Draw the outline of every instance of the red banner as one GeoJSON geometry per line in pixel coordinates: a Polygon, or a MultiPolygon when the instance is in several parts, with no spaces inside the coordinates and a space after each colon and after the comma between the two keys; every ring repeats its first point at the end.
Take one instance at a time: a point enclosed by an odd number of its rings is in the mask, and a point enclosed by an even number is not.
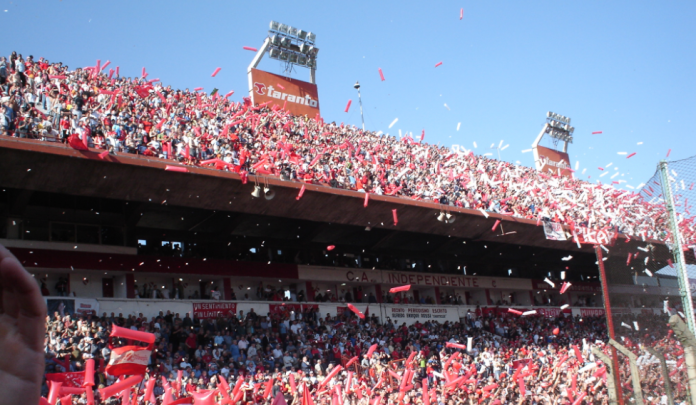
{"type": "Polygon", "coordinates": [[[581,316],[604,316],[605,312],[604,309],[585,309],[581,308],[580,311],[581,316]]]}
{"type": "Polygon", "coordinates": [[[229,317],[236,316],[237,303],[211,302],[201,302],[199,303],[193,303],[193,315],[199,319],[214,319],[220,317],[229,317]]]}
{"type": "Polygon", "coordinates": [[[319,113],[318,94],[317,85],[306,82],[277,75],[257,69],[251,69],[251,82],[252,86],[250,93],[254,104],[262,104],[269,101],[281,108],[285,105],[285,109],[295,115],[306,115],[312,119],[319,113]]]}
{"type": "Polygon", "coordinates": [[[68,387],[81,388],[84,381],[84,371],[80,372],[54,373],[45,374],[46,380],[57,382],[62,382],[63,386],[68,387]]]}
{"type": "Polygon", "coordinates": [[[576,227],[576,233],[581,244],[598,244],[606,246],[613,246],[618,236],[617,232],[607,229],[599,230],[595,230],[582,227],[576,227]]]}
{"type": "Polygon", "coordinates": [[[569,154],[540,146],[535,147],[535,157],[538,170],[544,173],[552,172],[555,174],[559,174],[563,176],[570,177],[572,176],[572,170],[570,165],[569,154]]]}

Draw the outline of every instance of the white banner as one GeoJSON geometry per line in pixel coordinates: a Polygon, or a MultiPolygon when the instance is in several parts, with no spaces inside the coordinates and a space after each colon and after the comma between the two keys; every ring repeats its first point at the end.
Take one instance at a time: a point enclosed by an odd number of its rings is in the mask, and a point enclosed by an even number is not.
{"type": "Polygon", "coordinates": [[[75,298],[75,313],[83,315],[93,314],[94,315],[99,315],[99,302],[95,299],[79,298],[75,298]]]}
{"type": "Polygon", "coordinates": [[[435,321],[442,323],[447,321],[454,322],[460,321],[458,311],[456,307],[422,306],[413,306],[400,305],[396,306],[387,306],[384,309],[386,317],[391,319],[397,325],[404,323],[410,325],[417,322],[424,323],[430,321],[435,321]]]}

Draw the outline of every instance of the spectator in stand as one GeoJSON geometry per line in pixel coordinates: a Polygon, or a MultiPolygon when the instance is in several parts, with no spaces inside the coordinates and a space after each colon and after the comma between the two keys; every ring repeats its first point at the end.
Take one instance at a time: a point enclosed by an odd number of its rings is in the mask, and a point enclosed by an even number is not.
{"type": "MultiPolygon", "coordinates": [[[[660,205],[647,200],[652,194],[645,190],[640,193],[618,190],[611,185],[594,184],[476,155],[416,141],[408,135],[400,139],[342,124],[329,123],[309,117],[294,116],[276,106],[251,106],[247,99],[242,103],[231,102],[220,95],[178,90],[140,78],[125,78],[91,68],[71,70],[66,66],[41,59],[36,63],[13,53],[5,64],[6,79],[1,97],[4,108],[0,126],[3,135],[55,141],[55,132],[61,132],[61,141],[75,133],[73,146],[86,145],[116,153],[133,153],[239,173],[243,176],[255,174],[371,193],[435,202],[443,205],[488,211],[504,215],[562,223],[573,228],[608,229],[645,238],[665,239],[667,215],[660,205]]],[[[694,217],[686,214],[680,223],[686,244],[696,243],[696,228],[689,226],[694,217]]]]}

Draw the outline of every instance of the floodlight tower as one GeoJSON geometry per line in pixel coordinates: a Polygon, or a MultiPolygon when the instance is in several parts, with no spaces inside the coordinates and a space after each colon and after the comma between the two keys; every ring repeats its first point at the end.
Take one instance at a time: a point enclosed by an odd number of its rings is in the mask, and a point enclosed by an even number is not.
{"type": "Polygon", "coordinates": [[[554,139],[554,144],[557,145],[558,141],[563,141],[563,153],[567,153],[568,149],[568,144],[573,142],[573,135],[575,128],[571,126],[571,118],[551,112],[547,112],[547,117],[544,126],[533,143],[532,146],[537,170],[541,170],[543,166],[540,159],[537,148],[544,135],[547,134],[554,139]]]}
{"type": "Polygon", "coordinates": [[[286,62],[285,72],[291,71],[293,66],[307,67],[310,71],[309,83],[316,84],[317,55],[319,50],[315,45],[316,38],[316,34],[273,21],[271,21],[269,27],[268,36],[264,41],[263,45],[257,52],[248,68],[249,89],[251,90],[253,85],[252,80],[252,69],[256,69],[264,55],[268,52],[270,58],[286,62]]]}

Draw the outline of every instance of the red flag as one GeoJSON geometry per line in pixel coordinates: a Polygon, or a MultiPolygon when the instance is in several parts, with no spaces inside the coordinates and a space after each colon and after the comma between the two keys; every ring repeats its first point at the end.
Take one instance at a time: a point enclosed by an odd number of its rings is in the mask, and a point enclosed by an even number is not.
{"type": "Polygon", "coordinates": [[[271,405],[287,405],[287,403],[284,398],[284,397],[281,392],[278,392],[277,396],[274,399],[271,405]]]}
{"type": "Polygon", "coordinates": [[[310,395],[309,389],[307,385],[305,385],[304,388],[303,394],[301,400],[301,405],[314,405],[311,394],[310,395]]]}

